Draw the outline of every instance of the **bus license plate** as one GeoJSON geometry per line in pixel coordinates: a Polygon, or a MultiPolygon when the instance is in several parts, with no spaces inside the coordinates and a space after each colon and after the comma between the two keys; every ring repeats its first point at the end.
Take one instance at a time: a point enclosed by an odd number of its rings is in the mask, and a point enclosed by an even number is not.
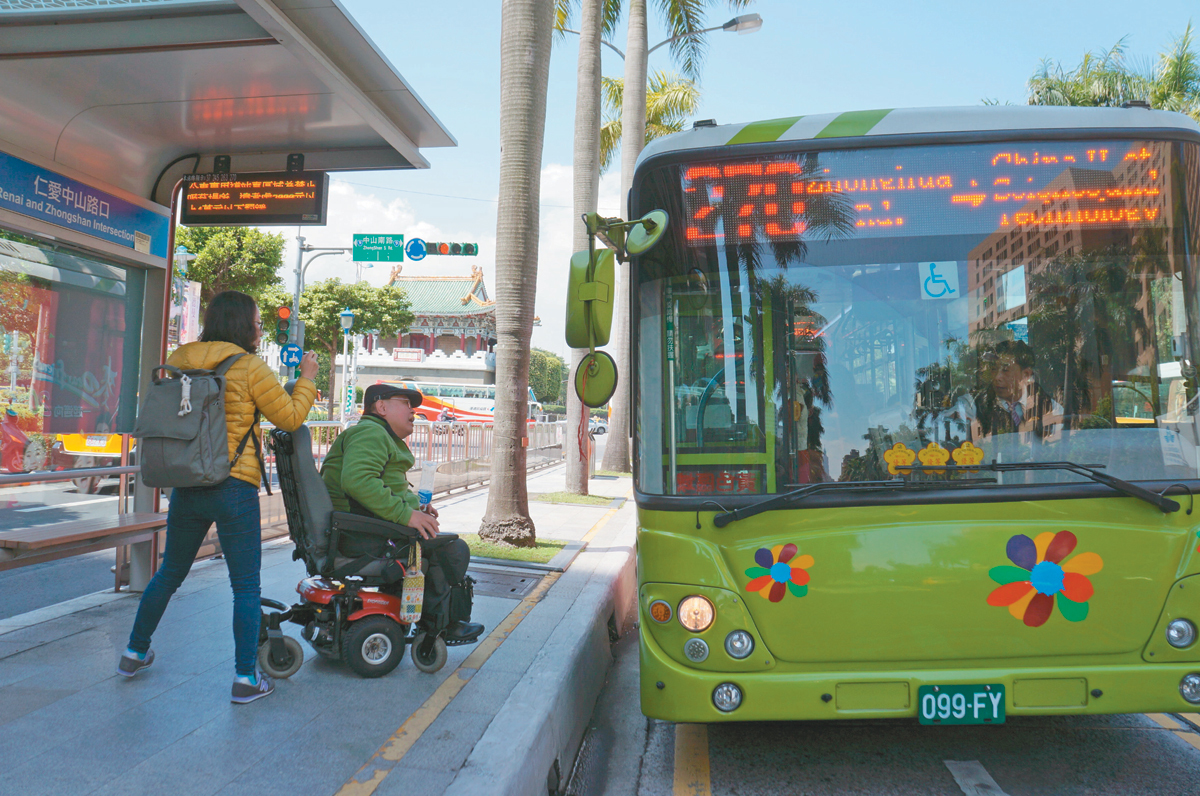
{"type": "Polygon", "coordinates": [[[86,439],[86,447],[106,447],[108,444],[108,437],[101,435],[89,435],[86,439]]]}
{"type": "Polygon", "coordinates": [[[1001,724],[1005,722],[1005,690],[1003,684],[980,684],[976,685],[962,685],[920,686],[918,691],[919,724],[1001,724]]]}

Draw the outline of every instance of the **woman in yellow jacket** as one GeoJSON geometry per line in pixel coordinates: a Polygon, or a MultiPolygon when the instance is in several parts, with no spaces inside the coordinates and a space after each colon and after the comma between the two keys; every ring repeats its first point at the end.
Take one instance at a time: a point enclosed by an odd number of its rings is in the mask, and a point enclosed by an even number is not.
{"type": "Polygon", "coordinates": [[[172,596],[187,575],[202,542],[215,521],[234,596],[235,677],[230,700],[243,705],[273,692],[271,680],[256,670],[260,612],[261,535],[259,489],[263,471],[252,439],[259,439],[258,412],[279,428],[290,431],[303,424],[316,397],[315,377],[318,370],[316,355],[309,351],[300,362],[300,376],[290,396],[266,363],[255,355],[262,333],[262,319],[253,298],[243,293],[228,290],[214,297],[207,310],[200,342],[186,344],[173,352],[167,363],[181,369],[214,369],[230,355],[244,354],[228,369],[225,402],[231,477],[212,487],[176,488],[172,493],[168,514],[166,550],[163,563],[143,593],[128,646],[119,663],[117,673],[129,677],[152,664],[151,638],[172,596]],[[254,435],[238,455],[237,451],[248,431],[254,435]]]}

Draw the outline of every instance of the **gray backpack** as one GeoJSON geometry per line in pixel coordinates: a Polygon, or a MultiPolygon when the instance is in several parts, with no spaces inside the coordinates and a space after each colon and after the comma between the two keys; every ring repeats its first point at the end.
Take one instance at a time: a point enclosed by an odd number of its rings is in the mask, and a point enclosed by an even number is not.
{"type": "MultiPolygon", "coordinates": [[[[152,371],[152,381],[140,411],[133,436],[139,439],[138,446],[142,480],[148,487],[198,487],[219,484],[230,476],[232,463],[229,458],[225,405],[226,371],[245,354],[234,354],[222,361],[215,370],[197,369],[184,371],[164,363],[152,371]]],[[[237,462],[253,432],[253,425],[239,445],[233,461],[237,462]]]]}

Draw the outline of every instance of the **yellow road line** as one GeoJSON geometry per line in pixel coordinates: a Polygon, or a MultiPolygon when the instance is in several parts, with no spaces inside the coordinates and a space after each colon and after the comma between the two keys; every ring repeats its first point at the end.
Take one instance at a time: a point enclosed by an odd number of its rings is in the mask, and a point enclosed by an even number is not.
{"type": "Polygon", "coordinates": [[[711,791],[707,726],[703,724],[675,724],[673,796],[711,796],[711,791]]]}
{"type": "MultiPolygon", "coordinates": [[[[358,772],[338,790],[336,796],[370,796],[388,775],[394,766],[412,747],[465,686],[470,679],[528,614],[563,573],[547,574],[539,583],[476,648],[464,661],[401,726],[358,772]]],[[[620,510],[611,508],[581,539],[586,544],[620,510]]],[[[707,778],[707,758],[705,758],[705,775],[707,778]]]]}
{"type": "Polygon", "coordinates": [[[1179,723],[1166,714],[1156,713],[1144,714],[1163,728],[1170,730],[1181,739],[1198,750],[1200,750],[1200,737],[1193,732],[1182,728],[1179,723]]]}

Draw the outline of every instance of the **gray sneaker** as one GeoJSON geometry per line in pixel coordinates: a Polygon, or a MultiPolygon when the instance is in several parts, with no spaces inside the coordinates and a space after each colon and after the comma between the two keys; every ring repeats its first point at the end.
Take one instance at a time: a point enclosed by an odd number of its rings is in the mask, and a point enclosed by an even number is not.
{"type": "Polygon", "coordinates": [[[123,654],[119,662],[117,669],[117,673],[126,677],[132,677],[141,670],[150,667],[154,661],[155,657],[154,651],[152,649],[148,651],[144,660],[140,660],[135,657],[130,657],[123,654]]]}
{"type": "Polygon", "coordinates": [[[258,685],[245,684],[235,680],[232,687],[231,702],[238,704],[246,704],[271,694],[274,690],[274,684],[269,677],[260,672],[257,675],[258,685]]]}

